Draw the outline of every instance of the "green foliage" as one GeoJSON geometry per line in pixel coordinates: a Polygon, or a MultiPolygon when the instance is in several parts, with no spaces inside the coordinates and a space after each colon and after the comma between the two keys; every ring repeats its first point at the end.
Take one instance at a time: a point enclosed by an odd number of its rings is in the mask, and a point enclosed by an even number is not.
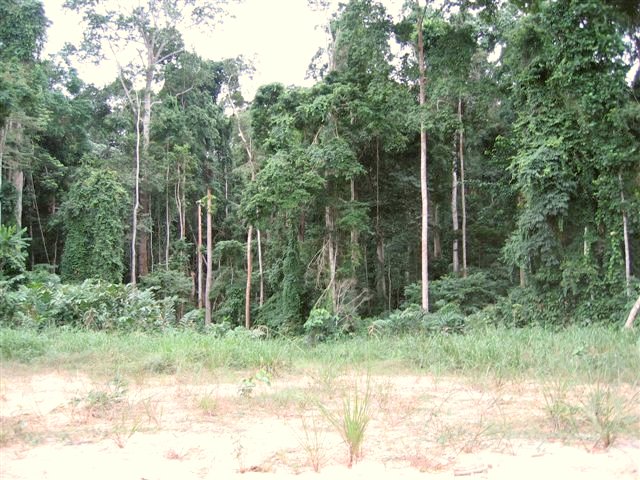
{"type": "Polygon", "coordinates": [[[0,225],[0,281],[11,278],[24,272],[25,268],[25,262],[28,254],[27,249],[29,245],[29,240],[25,238],[26,227],[19,231],[15,226],[0,225]]]}
{"type": "Polygon", "coordinates": [[[0,4],[0,47],[0,60],[11,59],[22,61],[34,60],[38,57],[46,39],[46,28],[49,23],[45,15],[43,3],[36,1],[6,0],[0,4]]]}
{"type": "Polygon", "coordinates": [[[35,334],[31,331],[27,330],[16,330],[0,328],[0,360],[5,361],[15,361],[21,363],[28,363],[45,354],[47,349],[48,344],[46,336],[35,334]]]}
{"type": "MultiPolygon", "coordinates": [[[[466,278],[453,274],[444,276],[429,283],[430,297],[435,311],[439,310],[441,306],[449,304],[457,304],[465,315],[473,313],[496,301],[501,295],[506,293],[507,282],[503,279],[498,279],[483,271],[470,273],[466,278]]],[[[420,282],[406,287],[405,296],[407,304],[419,304],[421,292],[420,282]]]]}
{"type": "Polygon", "coordinates": [[[611,272],[624,272],[619,241],[610,248],[610,236],[621,228],[620,198],[622,182],[615,182],[619,172],[635,169],[631,162],[637,145],[624,122],[619,121],[619,111],[630,93],[624,79],[627,67],[621,62],[624,49],[620,25],[612,8],[599,0],[577,1],[566,0],[559,2],[540,2],[540,9],[522,18],[511,32],[505,58],[511,72],[512,94],[517,116],[514,128],[516,150],[510,167],[519,196],[519,208],[516,227],[503,251],[505,261],[526,269],[538,296],[561,316],[573,317],[568,310],[578,306],[602,302],[622,289],[622,281],[614,288],[611,272]]]}
{"type": "Polygon", "coordinates": [[[454,303],[445,304],[441,302],[438,310],[434,313],[427,313],[417,304],[413,304],[401,310],[396,310],[392,312],[385,318],[373,320],[368,328],[368,332],[372,335],[388,334],[395,335],[403,334],[444,333],[461,333],[464,329],[466,323],[466,319],[459,306],[454,303]]]}
{"type": "Polygon", "coordinates": [[[63,213],[67,235],[61,265],[62,279],[67,280],[84,280],[90,278],[102,279],[107,282],[116,283],[122,281],[124,270],[124,219],[127,195],[115,172],[108,170],[81,171],[63,206],[63,213]]]}
{"type": "Polygon", "coordinates": [[[67,326],[99,330],[117,330],[121,331],[142,330],[160,330],[175,323],[175,298],[171,297],[156,300],[151,290],[141,290],[129,285],[108,284],[99,280],[87,280],[79,284],[33,283],[20,286],[16,292],[8,292],[0,312],[4,312],[3,324],[13,326],[67,326]],[[13,311],[8,311],[7,305],[18,307],[13,311]]]}
{"type": "Polygon", "coordinates": [[[324,308],[315,308],[310,311],[307,321],[306,321],[303,326],[304,331],[309,342],[313,344],[327,340],[337,333],[337,318],[324,308]]]}
{"type": "Polygon", "coordinates": [[[144,288],[152,290],[156,298],[173,298],[178,306],[183,309],[190,303],[193,286],[193,282],[192,278],[179,271],[158,268],[151,273],[140,280],[140,285],[144,288]]]}
{"type": "Polygon", "coordinates": [[[362,448],[367,427],[371,418],[370,414],[371,402],[370,380],[368,377],[366,383],[364,392],[360,391],[357,382],[352,391],[348,392],[343,399],[342,411],[338,414],[332,412],[322,405],[320,405],[320,409],[329,421],[336,429],[339,432],[349,449],[349,467],[351,467],[354,461],[358,461],[362,455],[362,448]]]}

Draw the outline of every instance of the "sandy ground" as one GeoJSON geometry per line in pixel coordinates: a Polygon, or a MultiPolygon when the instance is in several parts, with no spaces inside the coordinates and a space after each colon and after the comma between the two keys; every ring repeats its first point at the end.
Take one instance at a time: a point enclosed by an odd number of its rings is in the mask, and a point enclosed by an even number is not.
{"type": "MultiPolygon", "coordinates": [[[[399,375],[369,377],[369,421],[360,459],[349,468],[349,451],[335,427],[328,420],[326,412],[341,413],[345,398],[366,390],[367,380],[361,375],[337,375],[323,370],[302,375],[275,375],[270,385],[257,381],[240,396],[243,376],[219,378],[212,374],[155,376],[122,380],[90,378],[82,374],[13,372],[3,367],[0,377],[0,479],[133,479],[137,480],[254,478],[349,479],[395,478],[400,479],[450,478],[521,479],[640,479],[640,438],[637,420],[618,434],[612,446],[604,449],[593,427],[583,423],[570,437],[554,431],[545,408],[545,393],[551,392],[549,385],[488,381],[473,383],[467,380],[399,375]]],[[[634,388],[622,386],[615,393],[627,412],[640,417],[640,405],[633,401],[634,388]]],[[[565,393],[576,399],[590,391],[584,386],[565,393]]]]}

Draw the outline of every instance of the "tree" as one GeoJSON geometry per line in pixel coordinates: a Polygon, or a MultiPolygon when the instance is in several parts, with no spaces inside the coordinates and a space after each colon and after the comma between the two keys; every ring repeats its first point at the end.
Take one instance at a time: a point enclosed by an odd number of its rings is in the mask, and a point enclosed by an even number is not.
{"type": "MultiPolygon", "coordinates": [[[[505,58],[510,68],[514,102],[519,106],[514,128],[517,150],[511,161],[511,173],[522,199],[516,229],[505,247],[505,258],[514,265],[526,265],[531,272],[534,286],[544,292],[557,291],[560,302],[573,308],[596,297],[605,301],[625,290],[620,240],[622,224],[619,172],[631,173],[634,169],[633,153],[634,143],[625,125],[618,120],[628,94],[625,78],[627,67],[622,61],[624,48],[620,26],[612,10],[603,1],[593,0],[581,2],[565,0],[560,2],[542,2],[538,11],[523,18],[512,32],[505,58]]],[[[607,314],[605,307],[601,313],[591,307],[587,315],[607,314]]]]}
{"type": "MultiPolygon", "coordinates": [[[[421,299],[422,310],[429,311],[428,279],[428,228],[429,216],[428,193],[428,174],[427,143],[428,139],[423,119],[421,118],[420,127],[420,174],[421,196],[421,275],[422,286],[421,299]]],[[[425,94],[426,82],[426,72],[424,51],[423,28],[424,11],[417,18],[417,35],[416,54],[418,58],[419,70],[419,102],[421,109],[421,117],[424,115],[423,109],[426,102],[425,94]]],[[[419,7],[419,3],[416,3],[416,7],[419,7]]]]}
{"type": "Polygon", "coordinates": [[[90,278],[98,278],[111,283],[119,283],[123,280],[124,266],[123,262],[124,252],[123,243],[126,193],[114,171],[86,167],[77,171],[77,179],[72,185],[62,208],[66,233],[66,238],[61,267],[63,280],[78,281],[90,278]]]}
{"type": "Polygon", "coordinates": [[[23,191],[25,182],[24,170],[29,168],[31,161],[29,153],[35,132],[42,127],[43,119],[40,90],[44,85],[45,80],[41,74],[38,63],[39,54],[43,46],[48,22],[41,2],[32,0],[26,1],[9,0],[0,4],[0,199],[0,225],[2,221],[2,208],[7,193],[2,181],[5,169],[8,173],[8,178],[13,191],[15,224],[20,228],[22,224],[23,191]]]}
{"type": "Polygon", "coordinates": [[[119,66],[119,79],[135,117],[136,133],[135,168],[135,196],[132,216],[131,269],[131,282],[135,284],[139,275],[147,275],[150,264],[148,238],[149,224],[138,229],[138,215],[141,208],[144,223],[150,224],[148,218],[150,214],[148,176],[145,172],[149,167],[149,148],[151,139],[152,109],[155,104],[154,86],[162,82],[165,68],[184,48],[178,28],[187,28],[212,23],[224,12],[217,1],[198,2],[194,0],[148,0],[144,3],[124,8],[121,3],[116,6],[107,1],[81,0],[66,0],[65,7],[81,12],[88,27],[84,34],[83,50],[86,55],[100,58],[106,44],[119,66]],[[134,45],[138,55],[123,66],[121,57],[134,45]],[[141,93],[137,89],[138,81],[142,83],[141,93]]]}

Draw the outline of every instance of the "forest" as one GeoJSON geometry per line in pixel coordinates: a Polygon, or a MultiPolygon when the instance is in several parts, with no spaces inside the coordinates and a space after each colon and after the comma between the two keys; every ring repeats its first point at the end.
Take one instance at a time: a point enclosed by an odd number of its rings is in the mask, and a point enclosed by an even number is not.
{"type": "Polygon", "coordinates": [[[478,325],[508,326],[624,325],[640,292],[640,8],[635,0],[480,0],[406,1],[402,18],[395,18],[376,0],[351,0],[343,2],[326,27],[328,43],[309,61],[313,87],[262,84],[253,99],[243,98],[240,84],[253,70],[246,58],[206,60],[185,48],[184,28],[214,29],[226,16],[225,4],[208,0],[146,0],[127,10],[116,1],[65,0],[65,7],[84,18],[84,40],[47,59],[41,57],[49,23],[41,0],[3,0],[0,5],[0,323],[4,328],[65,326],[112,331],[190,329],[219,334],[244,328],[268,335],[305,335],[313,343],[341,336],[420,331],[461,332],[478,325]],[[98,61],[106,55],[118,59],[118,75],[104,88],[83,82],[70,60],[76,57],[98,61]]]}

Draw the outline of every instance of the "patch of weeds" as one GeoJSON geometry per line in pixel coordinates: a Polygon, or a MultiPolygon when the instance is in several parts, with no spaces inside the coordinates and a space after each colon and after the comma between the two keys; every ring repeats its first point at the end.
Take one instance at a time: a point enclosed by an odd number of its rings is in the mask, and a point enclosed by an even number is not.
{"type": "Polygon", "coordinates": [[[260,382],[270,386],[271,384],[271,374],[263,369],[260,369],[250,376],[243,379],[242,380],[238,388],[238,394],[243,397],[247,398],[252,396],[254,390],[257,385],[257,382],[260,382]]]}
{"type": "Polygon", "coordinates": [[[148,422],[155,424],[156,427],[161,427],[161,419],[163,415],[163,411],[159,404],[159,401],[155,400],[151,397],[149,397],[144,399],[140,402],[144,410],[148,422]]]}
{"type": "Polygon", "coordinates": [[[321,368],[313,370],[309,373],[309,375],[313,381],[314,385],[318,387],[322,392],[329,393],[334,393],[336,390],[336,385],[342,369],[336,362],[329,362],[331,363],[323,364],[321,368]]]}
{"type": "Polygon", "coordinates": [[[358,461],[362,455],[362,447],[364,440],[366,429],[370,420],[370,405],[371,399],[369,378],[367,378],[366,386],[364,392],[360,391],[357,382],[354,386],[352,391],[347,393],[343,399],[342,411],[338,414],[332,412],[321,404],[320,409],[328,420],[336,429],[340,434],[349,449],[349,461],[348,466],[351,467],[354,461],[358,461]]]}
{"type": "Polygon", "coordinates": [[[127,390],[127,382],[120,377],[116,377],[112,381],[108,383],[104,389],[96,389],[89,391],[87,395],[83,398],[77,397],[72,400],[73,405],[84,407],[92,416],[98,417],[103,416],[126,398],[127,390]]]}
{"type": "Polygon", "coordinates": [[[326,460],[326,452],[324,447],[325,441],[325,435],[322,429],[318,416],[312,412],[309,416],[302,415],[301,419],[303,434],[298,436],[298,441],[300,446],[304,451],[314,472],[318,473],[326,460]]]}
{"type": "Polygon", "coordinates": [[[640,393],[636,393],[632,398],[628,400],[621,397],[613,390],[611,386],[597,382],[593,389],[588,393],[582,403],[582,410],[588,422],[597,438],[595,446],[600,445],[605,448],[609,448],[620,434],[628,430],[638,422],[638,417],[629,412],[633,410],[633,405],[636,405],[640,393]]]}
{"type": "Polygon", "coordinates": [[[160,355],[150,358],[144,365],[144,370],[151,373],[158,374],[167,374],[169,375],[177,373],[177,366],[175,360],[166,355],[160,355]]]}
{"type": "Polygon", "coordinates": [[[568,395],[569,391],[569,384],[564,380],[560,379],[549,382],[543,389],[543,393],[545,404],[544,410],[554,432],[574,433],[577,429],[577,419],[580,409],[569,401],[568,395]]]}
{"type": "Polygon", "coordinates": [[[0,417],[0,447],[6,446],[14,442],[25,442],[31,444],[35,444],[39,442],[39,439],[27,428],[28,424],[23,416],[17,416],[15,417],[0,417]]]}
{"type": "Polygon", "coordinates": [[[128,403],[125,408],[121,409],[120,413],[113,425],[110,436],[119,448],[124,448],[127,442],[139,429],[142,424],[142,420],[139,415],[134,415],[134,405],[128,403]]]}
{"type": "Polygon", "coordinates": [[[218,400],[217,396],[212,393],[214,392],[207,392],[197,400],[197,406],[205,415],[210,416],[214,416],[218,409],[218,400]]]}

